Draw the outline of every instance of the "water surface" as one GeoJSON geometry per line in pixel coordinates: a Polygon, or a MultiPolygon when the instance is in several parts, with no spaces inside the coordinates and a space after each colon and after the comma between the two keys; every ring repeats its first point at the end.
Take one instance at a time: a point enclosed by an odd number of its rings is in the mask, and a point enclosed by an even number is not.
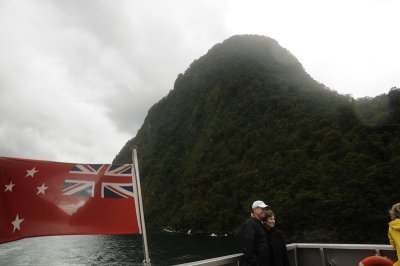
{"type": "MultiPolygon", "coordinates": [[[[62,236],[40,237],[25,239],[18,241],[0,245],[0,265],[85,265],[142,265],[143,257],[143,253],[142,240],[140,235],[97,235],[95,236],[62,236]]],[[[148,232],[148,240],[152,265],[171,265],[231,254],[240,253],[240,242],[238,237],[232,236],[224,236],[212,237],[207,235],[197,234],[188,235],[183,233],[174,233],[154,230],[148,232]]]]}

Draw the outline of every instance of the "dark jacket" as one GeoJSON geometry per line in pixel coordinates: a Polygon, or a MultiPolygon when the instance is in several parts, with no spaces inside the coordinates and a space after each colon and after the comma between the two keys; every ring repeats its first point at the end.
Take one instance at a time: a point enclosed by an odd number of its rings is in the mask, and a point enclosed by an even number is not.
{"type": "Polygon", "coordinates": [[[270,252],[270,265],[273,266],[290,266],[289,258],[288,255],[285,241],[282,232],[274,228],[273,229],[267,230],[270,252]]]}
{"type": "Polygon", "coordinates": [[[267,235],[267,231],[265,227],[262,222],[254,218],[250,218],[245,224],[243,229],[244,245],[244,251],[247,265],[256,266],[270,266],[269,261],[269,249],[267,235]]]}

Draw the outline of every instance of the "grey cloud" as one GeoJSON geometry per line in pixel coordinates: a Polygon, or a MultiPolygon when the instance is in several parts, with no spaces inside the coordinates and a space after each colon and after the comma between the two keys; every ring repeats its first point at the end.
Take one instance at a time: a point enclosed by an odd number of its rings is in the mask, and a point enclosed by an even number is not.
{"type": "MultiPolygon", "coordinates": [[[[324,7],[316,0],[294,5],[291,1],[255,1],[250,4],[243,1],[196,1],[116,0],[23,1],[2,0],[0,4],[0,88],[0,156],[28,157],[41,159],[81,161],[110,161],[129,138],[134,136],[141,125],[150,106],[167,94],[179,73],[184,72],[191,62],[205,53],[210,47],[234,34],[251,33],[271,35],[296,55],[312,76],[334,89],[346,88],[345,93],[352,89],[359,95],[368,89],[387,90],[398,82],[397,50],[399,39],[391,32],[395,27],[396,16],[385,13],[381,20],[369,22],[369,14],[375,14],[375,5],[368,1],[368,15],[361,16],[360,25],[378,25],[381,29],[379,39],[371,39],[370,26],[362,36],[368,42],[357,41],[348,24],[355,20],[359,3],[350,4],[342,21],[335,20],[344,3],[331,3],[332,14],[308,8],[313,5],[323,11],[324,7]],[[384,66],[385,70],[370,70],[371,66],[364,54],[370,54],[374,47],[382,53],[375,53],[374,65],[384,66]],[[312,14],[321,14],[326,19],[317,24],[312,14]],[[385,36],[391,42],[386,42],[385,50],[378,47],[385,36]],[[349,40],[342,42],[346,36],[349,40]],[[359,56],[350,60],[355,54],[359,56]]],[[[399,8],[389,8],[393,14],[399,8]]]]}
{"type": "MultiPolygon", "coordinates": [[[[78,28],[97,40],[99,48],[96,52],[97,57],[89,61],[97,63],[95,67],[110,84],[97,87],[96,91],[104,89],[104,99],[103,104],[107,105],[109,115],[120,129],[132,133],[140,126],[149,107],[161,98],[172,88],[174,80],[177,74],[184,71],[191,61],[202,54],[204,47],[208,48],[214,43],[221,39],[220,34],[225,30],[221,19],[218,26],[218,8],[213,12],[204,13],[200,16],[194,7],[189,8],[187,2],[162,2],[150,1],[145,4],[141,2],[122,1],[120,5],[106,1],[95,1],[95,5],[89,1],[83,4],[79,1],[63,1],[57,3],[57,8],[63,15],[63,23],[73,29],[78,28]],[[213,27],[199,26],[203,21],[210,21],[213,27]],[[211,33],[204,29],[213,28],[216,36],[210,38],[211,33]]],[[[79,67],[69,67],[73,71],[79,67]]],[[[91,53],[82,55],[88,58],[91,53]]],[[[198,9],[203,6],[197,4],[198,9]]],[[[83,72],[79,71],[76,76],[83,72]]]]}
{"type": "MultiPolygon", "coordinates": [[[[113,1],[61,1],[21,2],[5,1],[0,12],[0,33],[8,42],[0,42],[0,156],[8,156],[67,161],[110,161],[129,138],[133,137],[143,121],[149,107],[160,99],[172,88],[175,77],[189,65],[191,61],[202,54],[214,43],[225,37],[219,35],[225,31],[223,21],[211,16],[210,21],[202,26],[196,25],[204,19],[184,1],[171,2],[113,1]],[[209,33],[205,30],[211,24],[215,30],[209,33]]],[[[205,9],[210,1],[196,6],[205,9]]]]}

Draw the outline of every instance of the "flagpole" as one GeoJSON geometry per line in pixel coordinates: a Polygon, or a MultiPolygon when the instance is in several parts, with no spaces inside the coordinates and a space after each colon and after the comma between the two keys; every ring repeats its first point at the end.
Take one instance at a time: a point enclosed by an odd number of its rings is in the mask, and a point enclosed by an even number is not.
{"type": "Polygon", "coordinates": [[[145,266],[151,265],[150,260],[148,247],[146,229],[144,215],[142,198],[140,181],[139,170],[138,164],[136,147],[134,147],[133,150],[132,154],[132,158],[134,166],[136,178],[136,183],[138,195],[137,196],[139,203],[139,208],[142,232],[142,236],[144,253],[145,257],[143,262],[145,266]]]}

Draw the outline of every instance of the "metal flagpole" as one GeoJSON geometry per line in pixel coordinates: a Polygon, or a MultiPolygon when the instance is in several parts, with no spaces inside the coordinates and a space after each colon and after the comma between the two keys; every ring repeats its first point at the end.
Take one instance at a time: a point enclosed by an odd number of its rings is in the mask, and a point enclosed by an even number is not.
{"type": "Polygon", "coordinates": [[[141,222],[142,234],[144,253],[145,257],[143,262],[145,266],[151,265],[150,261],[149,254],[147,239],[146,229],[144,215],[142,199],[141,189],[139,171],[138,164],[136,147],[133,147],[132,159],[134,166],[136,178],[137,193],[137,197],[139,202],[139,209],[141,222]]]}

